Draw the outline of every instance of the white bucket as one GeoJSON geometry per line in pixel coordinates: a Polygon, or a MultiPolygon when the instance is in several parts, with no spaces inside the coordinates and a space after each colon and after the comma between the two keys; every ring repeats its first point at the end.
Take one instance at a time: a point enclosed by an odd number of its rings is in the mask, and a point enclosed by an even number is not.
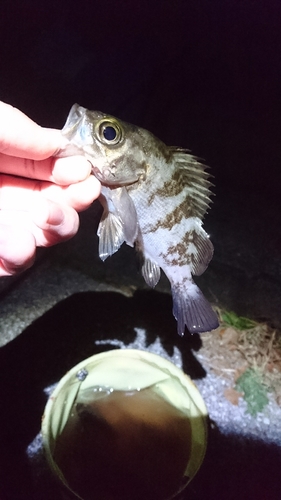
{"type": "MultiPolygon", "coordinates": [[[[115,391],[140,391],[153,387],[153,391],[167,403],[189,419],[190,431],[190,438],[186,445],[189,449],[189,454],[183,475],[175,491],[164,497],[160,500],[168,500],[174,497],[186,487],[201,466],[205,454],[207,441],[207,410],[203,400],[198,390],[189,377],[172,363],[157,355],[141,350],[123,349],[109,351],[95,355],[83,361],[74,367],[62,378],[49,399],[44,412],[42,423],[43,442],[47,459],[52,470],[60,481],[74,497],[84,500],[91,500],[91,497],[80,496],[81,492],[73,489],[71,483],[72,478],[64,475],[54,459],[57,442],[63,431],[78,402],[85,402],[89,397],[89,391],[108,390],[109,395],[115,391]]],[[[101,500],[107,500],[115,497],[107,496],[101,500]]],[[[93,500],[100,500],[97,496],[93,496],[93,500]]],[[[171,456],[169,460],[173,461],[175,457],[171,456]]],[[[155,414],[151,418],[155,420],[155,414]]],[[[140,414],[142,409],[140,404],[140,414]]]]}

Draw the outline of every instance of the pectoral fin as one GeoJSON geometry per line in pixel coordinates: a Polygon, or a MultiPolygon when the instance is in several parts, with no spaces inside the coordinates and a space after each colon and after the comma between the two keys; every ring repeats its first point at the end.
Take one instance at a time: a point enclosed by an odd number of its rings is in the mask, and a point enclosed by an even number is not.
{"type": "Polygon", "coordinates": [[[202,234],[196,234],[196,247],[194,253],[192,253],[191,262],[190,262],[192,274],[198,276],[202,274],[206,269],[213,256],[213,245],[208,236],[206,232],[202,229],[202,234]]]}
{"type": "Polygon", "coordinates": [[[194,228],[187,233],[187,244],[186,253],[188,258],[191,271],[192,274],[198,276],[202,274],[206,269],[213,256],[213,245],[204,229],[202,228],[200,219],[194,218],[194,228]]]}
{"type": "Polygon", "coordinates": [[[128,245],[133,247],[137,236],[138,230],[138,223],[136,210],[134,204],[125,187],[113,190],[112,191],[112,201],[116,209],[116,211],[122,222],[123,232],[125,241],[128,245]]]}
{"type": "Polygon", "coordinates": [[[100,197],[100,201],[104,208],[104,210],[98,229],[97,233],[99,237],[99,257],[103,260],[117,251],[124,242],[133,247],[138,233],[138,226],[136,210],[134,204],[125,187],[115,189],[111,189],[107,187],[103,187],[100,197]]]}

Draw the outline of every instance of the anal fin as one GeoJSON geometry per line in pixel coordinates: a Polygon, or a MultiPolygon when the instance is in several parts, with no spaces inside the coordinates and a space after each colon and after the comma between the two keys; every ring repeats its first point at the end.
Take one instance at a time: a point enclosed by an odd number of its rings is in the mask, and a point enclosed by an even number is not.
{"type": "Polygon", "coordinates": [[[155,287],[158,282],[160,278],[161,272],[160,267],[154,262],[147,258],[144,258],[144,262],[142,266],[142,274],[148,286],[153,287],[155,287]]]}

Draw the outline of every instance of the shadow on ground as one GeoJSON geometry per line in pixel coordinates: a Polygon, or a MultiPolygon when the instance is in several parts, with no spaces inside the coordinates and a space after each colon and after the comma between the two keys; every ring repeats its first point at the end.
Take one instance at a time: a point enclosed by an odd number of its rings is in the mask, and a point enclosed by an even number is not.
{"type": "MultiPolygon", "coordinates": [[[[195,358],[192,351],[200,348],[200,337],[196,335],[179,338],[176,333],[176,324],[171,313],[172,302],[169,295],[153,291],[138,291],[131,299],[117,293],[108,293],[86,292],[75,294],[59,303],[32,324],[18,337],[0,350],[0,360],[2,375],[0,385],[0,397],[2,410],[0,414],[0,439],[1,447],[0,470],[0,500],[59,500],[59,493],[49,476],[39,479],[35,488],[30,465],[27,460],[26,449],[39,431],[41,417],[46,401],[44,389],[59,380],[67,370],[83,359],[103,350],[111,349],[110,340],[118,339],[126,344],[132,343],[136,337],[135,327],[146,329],[147,347],[159,337],[163,348],[171,357],[176,346],[182,355],[184,370],[195,379],[204,377],[205,371],[195,358]],[[106,340],[106,345],[95,345],[96,340],[106,340]]],[[[279,472],[281,463],[280,449],[266,444],[243,439],[236,436],[222,436],[218,430],[211,426],[208,451],[203,467],[188,489],[184,498],[192,500],[235,499],[276,500],[280,497],[279,472]]]]}

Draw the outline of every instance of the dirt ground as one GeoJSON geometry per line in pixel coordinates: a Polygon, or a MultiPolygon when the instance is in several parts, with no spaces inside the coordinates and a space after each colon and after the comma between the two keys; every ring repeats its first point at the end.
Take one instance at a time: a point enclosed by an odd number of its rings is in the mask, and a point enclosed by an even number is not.
{"type": "Polygon", "coordinates": [[[233,383],[225,389],[224,395],[232,404],[237,405],[241,396],[247,401],[250,413],[255,414],[263,409],[267,402],[267,394],[271,392],[279,407],[281,403],[281,332],[272,328],[265,323],[258,323],[218,309],[221,325],[216,331],[206,333],[201,335],[202,345],[199,356],[201,361],[209,367],[210,371],[233,383]]]}

